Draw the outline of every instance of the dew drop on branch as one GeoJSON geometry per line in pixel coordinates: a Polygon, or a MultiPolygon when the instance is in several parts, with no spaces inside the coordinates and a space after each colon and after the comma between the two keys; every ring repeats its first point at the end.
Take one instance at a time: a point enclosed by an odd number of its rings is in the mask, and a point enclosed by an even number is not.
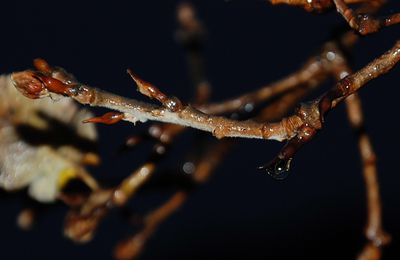
{"type": "Polygon", "coordinates": [[[290,166],[292,159],[293,158],[283,159],[277,157],[269,163],[263,166],[259,167],[259,169],[264,170],[272,177],[277,180],[283,180],[287,178],[290,173],[290,166]]]}

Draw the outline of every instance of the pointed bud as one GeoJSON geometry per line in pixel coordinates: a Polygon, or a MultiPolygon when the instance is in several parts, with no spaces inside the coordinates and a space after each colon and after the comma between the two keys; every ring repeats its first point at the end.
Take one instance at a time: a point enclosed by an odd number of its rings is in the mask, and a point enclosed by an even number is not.
{"type": "Polygon", "coordinates": [[[116,112],[109,112],[99,117],[95,117],[88,119],[84,120],[83,123],[101,123],[109,125],[114,124],[124,119],[124,113],[116,112]]]}

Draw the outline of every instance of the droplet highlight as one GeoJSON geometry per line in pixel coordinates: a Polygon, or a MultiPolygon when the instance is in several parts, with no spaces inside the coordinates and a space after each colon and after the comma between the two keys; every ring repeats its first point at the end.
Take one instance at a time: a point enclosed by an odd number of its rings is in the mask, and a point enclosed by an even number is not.
{"type": "Polygon", "coordinates": [[[272,177],[277,180],[282,180],[286,179],[289,175],[290,173],[290,169],[292,158],[281,158],[277,157],[269,163],[263,166],[259,167],[259,169],[264,170],[272,177]]]}

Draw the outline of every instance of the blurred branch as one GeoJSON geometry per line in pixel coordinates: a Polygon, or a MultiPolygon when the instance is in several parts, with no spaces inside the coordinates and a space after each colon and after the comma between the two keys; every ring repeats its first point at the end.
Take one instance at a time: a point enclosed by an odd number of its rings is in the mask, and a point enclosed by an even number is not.
{"type": "MultiPolygon", "coordinates": [[[[354,93],[345,99],[348,119],[357,139],[363,168],[363,175],[366,187],[367,209],[367,222],[365,232],[366,237],[369,241],[365,246],[363,250],[359,255],[358,259],[367,260],[377,260],[381,258],[381,247],[388,244],[391,240],[389,235],[383,230],[382,221],[382,217],[381,202],[379,192],[379,188],[376,158],[370,139],[365,128],[361,100],[358,94],[354,93]]],[[[338,61],[333,72],[334,77],[339,80],[344,76],[352,73],[347,61],[343,54],[337,51],[338,61]]]]}

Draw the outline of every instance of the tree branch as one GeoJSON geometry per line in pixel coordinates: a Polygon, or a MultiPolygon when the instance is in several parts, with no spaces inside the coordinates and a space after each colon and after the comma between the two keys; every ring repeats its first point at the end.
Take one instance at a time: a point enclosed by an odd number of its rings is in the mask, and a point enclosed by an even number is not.
{"type": "Polygon", "coordinates": [[[337,10],[343,17],[351,28],[355,30],[362,35],[365,35],[377,32],[382,28],[400,23],[400,13],[394,14],[384,18],[378,19],[380,18],[374,18],[368,14],[362,14],[355,12],[350,8],[348,6],[344,0],[333,0],[337,10]]]}

